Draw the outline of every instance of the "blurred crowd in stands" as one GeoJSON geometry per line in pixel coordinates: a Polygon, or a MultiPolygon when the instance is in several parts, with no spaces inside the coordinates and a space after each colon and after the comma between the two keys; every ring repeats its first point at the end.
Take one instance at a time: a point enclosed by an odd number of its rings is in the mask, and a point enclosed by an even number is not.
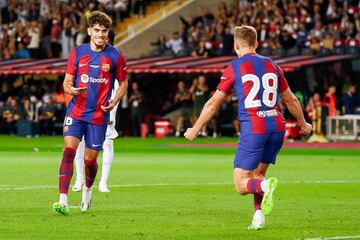
{"type": "Polygon", "coordinates": [[[233,55],[232,43],[234,27],[240,25],[252,25],[257,29],[259,46],[257,51],[263,54],[281,55],[310,54],[319,54],[357,52],[360,45],[360,22],[359,1],[349,1],[331,0],[327,1],[317,0],[269,0],[265,1],[233,0],[231,4],[227,6],[223,1],[218,7],[217,11],[211,12],[207,7],[203,7],[198,15],[192,15],[180,17],[180,30],[175,32],[170,36],[160,35],[157,40],[151,43],[155,47],[151,55],[182,56],[192,55],[201,57],[227,55],[233,55]]]}
{"type": "Polygon", "coordinates": [[[36,58],[59,57],[67,58],[72,48],[87,41],[87,18],[92,10],[97,10],[105,12],[116,22],[133,14],[144,16],[146,13],[146,5],[152,1],[146,0],[84,0],[80,1],[70,0],[0,0],[1,17],[0,18],[0,60],[15,58],[36,58]]]}

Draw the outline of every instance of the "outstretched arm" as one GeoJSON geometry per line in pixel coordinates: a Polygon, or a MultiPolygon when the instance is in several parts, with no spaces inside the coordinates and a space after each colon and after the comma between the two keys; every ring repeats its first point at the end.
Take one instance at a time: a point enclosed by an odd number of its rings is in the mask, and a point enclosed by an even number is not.
{"type": "Polygon", "coordinates": [[[305,134],[309,134],[312,130],[312,125],[306,122],[303,113],[301,106],[298,100],[294,95],[288,87],[284,92],[281,93],[281,95],[287,107],[290,112],[297,120],[300,125],[301,129],[301,131],[305,134]]]}
{"type": "Polygon", "coordinates": [[[223,92],[219,90],[216,90],[216,91],[212,97],[206,102],[198,119],[192,128],[188,128],[184,135],[187,139],[191,141],[195,139],[200,131],[204,125],[208,123],[214,116],[218,110],[221,104],[226,101],[227,97],[227,95],[223,92]]]}

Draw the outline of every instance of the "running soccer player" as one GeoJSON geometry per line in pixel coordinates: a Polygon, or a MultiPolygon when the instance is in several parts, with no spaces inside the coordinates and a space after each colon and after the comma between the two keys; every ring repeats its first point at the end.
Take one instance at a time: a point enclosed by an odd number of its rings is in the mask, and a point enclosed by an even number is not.
{"type": "Polygon", "coordinates": [[[128,83],[126,69],[126,61],[123,54],[106,42],[112,22],[109,16],[99,11],[93,11],[88,20],[89,25],[88,29],[88,33],[90,37],[90,43],[81,45],[73,49],[68,60],[68,64],[63,86],[65,92],[73,96],[68,106],[63,129],[65,147],[59,173],[59,183],[60,201],[53,204],[53,208],[57,212],[65,215],[69,215],[68,198],[68,191],[73,172],[73,162],[78,145],[83,136],[85,140],[85,172],[86,180],[82,195],[81,210],[86,211],[91,207],[92,193],[92,186],[96,176],[97,170],[97,160],[98,154],[102,147],[105,137],[106,129],[109,122],[109,113],[125,94],[127,90],[128,83]],[[114,97],[110,99],[111,94],[116,78],[119,82],[119,87],[114,97]]]}
{"type": "MultiPolygon", "coordinates": [[[[113,140],[119,136],[115,128],[116,120],[116,114],[118,103],[110,113],[110,121],[107,127],[105,138],[103,145],[102,162],[102,171],[101,178],[99,184],[99,192],[110,192],[107,183],[111,168],[112,163],[114,158],[114,145],[113,140]]],[[[83,137],[77,149],[75,157],[76,176],[76,180],[74,185],[71,189],[75,192],[80,192],[85,182],[84,177],[84,162],[85,142],[83,137]]],[[[112,97],[115,93],[119,85],[117,81],[115,81],[114,88],[112,92],[112,97]]]]}
{"type": "Polygon", "coordinates": [[[256,54],[255,50],[257,46],[257,32],[252,26],[237,26],[234,31],[234,48],[239,58],[233,60],[225,70],[215,93],[205,104],[199,118],[192,128],[187,129],[184,135],[188,140],[194,140],[204,125],[212,119],[219,107],[226,99],[226,95],[231,93],[233,87],[238,96],[238,116],[241,123],[241,130],[238,147],[234,161],[234,168],[233,179],[236,191],[242,195],[250,193],[254,195],[254,201],[255,213],[249,229],[262,229],[265,225],[265,216],[271,212],[273,207],[273,194],[278,184],[278,180],[274,177],[265,180],[266,172],[270,163],[275,164],[276,157],[283,143],[285,131],[285,121],[278,107],[278,95],[280,94],[289,110],[297,120],[304,134],[309,134],[313,127],[305,121],[300,104],[289,88],[286,80],[280,67],[269,58],[256,54]]]}

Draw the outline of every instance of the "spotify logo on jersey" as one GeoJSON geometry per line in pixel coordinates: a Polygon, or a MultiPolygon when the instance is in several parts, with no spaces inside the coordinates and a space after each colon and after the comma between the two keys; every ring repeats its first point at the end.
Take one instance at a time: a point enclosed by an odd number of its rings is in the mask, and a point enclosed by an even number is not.
{"type": "Polygon", "coordinates": [[[108,79],[104,78],[99,78],[89,77],[88,75],[84,74],[80,77],[82,83],[89,83],[87,82],[93,83],[106,84],[108,83],[108,79]]]}

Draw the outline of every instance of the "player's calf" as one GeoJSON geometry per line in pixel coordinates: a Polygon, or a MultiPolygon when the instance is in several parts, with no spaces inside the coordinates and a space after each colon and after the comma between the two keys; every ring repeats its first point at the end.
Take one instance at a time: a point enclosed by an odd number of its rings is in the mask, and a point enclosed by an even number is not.
{"type": "Polygon", "coordinates": [[[98,165],[96,160],[85,160],[85,168],[86,180],[85,185],[87,188],[91,188],[93,184],[96,177],[97,172],[98,168],[98,165]]]}

